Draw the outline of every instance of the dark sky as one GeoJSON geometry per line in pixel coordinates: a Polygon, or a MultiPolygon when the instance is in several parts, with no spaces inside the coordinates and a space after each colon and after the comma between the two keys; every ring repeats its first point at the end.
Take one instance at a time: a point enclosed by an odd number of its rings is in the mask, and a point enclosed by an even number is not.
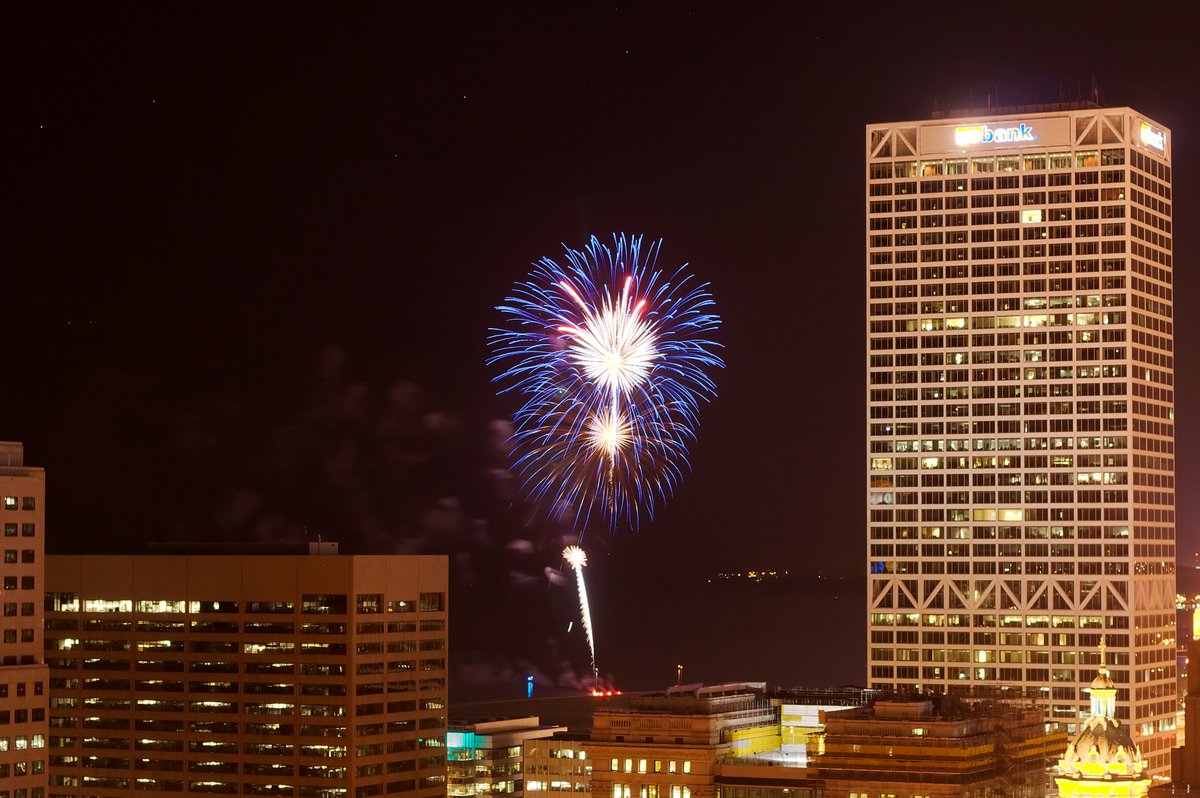
{"type": "MultiPolygon", "coordinates": [[[[867,122],[926,117],[936,108],[1074,99],[1098,85],[1105,103],[1137,107],[1175,132],[1179,531],[1185,552],[1196,542],[1197,499],[1186,490],[1200,468],[1197,375],[1189,369],[1200,328],[1186,310],[1200,290],[1190,272],[1200,172],[1190,133],[1200,127],[1195,97],[1200,58],[1189,30],[1160,6],[1039,4],[845,4],[793,3],[626,6],[619,4],[133,4],[29,4],[4,24],[4,136],[0,438],[26,441],[28,461],[49,469],[49,549],[128,552],[142,540],[266,539],[321,533],[356,551],[447,551],[455,554],[461,607],[508,590],[528,607],[572,600],[566,585],[547,587],[543,568],[558,568],[558,531],[531,525],[510,496],[494,425],[514,408],[493,393],[484,340],[496,306],[533,260],[620,230],[665,238],[664,261],[685,262],[714,285],[728,366],[718,377],[720,398],[704,412],[691,475],[655,523],[611,542],[591,535],[597,579],[634,574],[647,583],[750,566],[856,573],[863,549],[863,127],[867,122]]],[[[538,642],[550,635],[537,619],[524,624],[538,642]]]]}

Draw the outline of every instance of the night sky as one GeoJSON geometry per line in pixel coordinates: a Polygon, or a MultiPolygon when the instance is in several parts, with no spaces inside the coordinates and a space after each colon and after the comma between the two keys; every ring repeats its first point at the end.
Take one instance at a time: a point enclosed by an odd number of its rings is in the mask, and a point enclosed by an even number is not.
{"type": "MultiPolygon", "coordinates": [[[[701,584],[711,571],[767,567],[846,576],[862,570],[864,406],[863,126],[952,108],[1091,97],[1138,109],[1174,130],[1179,559],[1192,557],[1200,503],[1189,489],[1200,466],[1200,376],[1189,367],[1200,344],[1193,260],[1200,178],[1196,89],[1200,60],[1194,38],[1166,6],[1017,4],[858,4],[435,4],[107,4],[28,6],[4,24],[1,317],[0,438],[26,442],[27,463],[47,467],[49,551],[135,552],[143,541],[338,539],[346,552],[444,552],[454,555],[455,652],[460,681],[478,686],[527,664],[548,675],[587,664],[577,633],[563,634],[575,600],[558,569],[563,530],[532,522],[513,494],[500,443],[513,400],[496,396],[484,341],[498,304],[532,261],[619,231],[664,238],[663,263],[685,263],[713,284],[726,349],[717,402],[704,409],[691,474],[660,516],[634,536],[587,533],[602,617],[606,590],[650,619],[707,611],[663,598],[678,584],[701,584]]],[[[861,630],[850,623],[829,671],[795,673],[795,680],[862,680],[861,630]]],[[[790,632],[821,634],[811,615],[779,602],[768,611],[790,632]]],[[[715,644],[695,674],[726,677],[739,653],[715,644]]],[[[597,629],[615,649],[621,632],[597,629]]]]}

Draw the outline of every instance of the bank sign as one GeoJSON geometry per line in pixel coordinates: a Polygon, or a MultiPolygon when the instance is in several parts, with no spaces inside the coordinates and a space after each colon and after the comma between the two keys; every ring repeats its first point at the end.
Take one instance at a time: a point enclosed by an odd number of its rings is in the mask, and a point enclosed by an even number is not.
{"type": "Polygon", "coordinates": [[[1145,145],[1161,152],[1165,150],[1166,137],[1164,131],[1155,128],[1145,122],[1140,122],[1140,141],[1145,145]]]}
{"type": "Polygon", "coordinates": [[[976,126],[959,127],[955,128],[954,139],[957,146],[963,147],[980,144],[1016,144],[1039,140],[1032,126],[1022,123],[1016,126],[1006,127],[993,127],[985,124],[976,126]]]}

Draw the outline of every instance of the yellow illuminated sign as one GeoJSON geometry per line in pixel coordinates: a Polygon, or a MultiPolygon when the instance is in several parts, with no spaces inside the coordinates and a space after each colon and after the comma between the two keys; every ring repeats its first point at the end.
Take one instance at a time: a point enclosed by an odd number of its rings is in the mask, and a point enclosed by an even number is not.
{"type": "Polygon", "coordinates": [[[1146,122],[1140,123],[1140,139],[1143,144],[1151,148],[1161,151],[1165,150],[1165,132],[1154,128],[1146,122]]]}

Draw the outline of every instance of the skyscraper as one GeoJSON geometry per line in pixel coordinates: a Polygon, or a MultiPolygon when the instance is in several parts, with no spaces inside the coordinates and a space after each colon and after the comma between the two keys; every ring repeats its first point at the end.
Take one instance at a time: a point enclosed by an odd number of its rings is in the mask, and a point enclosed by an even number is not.
{"type": "Polygon", "coordinates": [[[929,120],[866,126],[867,364],[868,672],[871,686],[953,692],[988,685],[1001,689],[1042,690],[1049,715],[1073,731],[1088,709],[1087,685],[1106,641],[1119,714],[1128,719],[1154,774],[1165,772],[1175,735],[1174,572],[1174,483],[1171,134],[1162,125],[1132,109],[1072,104],[957,113],[929,120]]]}
{"type": "Polygon", "coordinates": [[[41,607],[44,567],[44,513],[45,475],[43,469],[24,466],[23,445],[15,442],[0,442],[0,526],[3,530],[3,563],[0,567],[0,721],[0,798],[43,798],[47,787],[48,675],[42,652],[42,628],[41,607]]]}

